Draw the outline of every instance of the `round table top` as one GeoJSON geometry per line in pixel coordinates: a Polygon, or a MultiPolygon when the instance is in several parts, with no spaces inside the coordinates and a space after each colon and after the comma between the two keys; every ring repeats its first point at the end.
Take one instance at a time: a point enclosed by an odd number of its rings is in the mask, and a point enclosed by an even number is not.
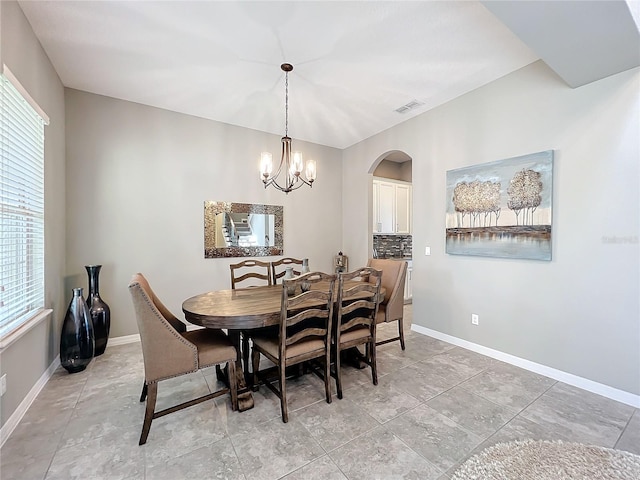
{"type": "MultiPolygon", "coordinates": [[[[211,328],[234,329],[254,329],[279,324],[280,320],[282,296],[282,284],[245,288],[241,289],[212,291],[194,296],[184,301],[182,307],[186,320],[194,324],[211,328]]],[[[384,298],[385,289],[381,287],[380,297],[384,298]]]]}
{"type": "Polygon", "coordinates": [[[257,328],[279,324],[282,290],[282,285],[246,288],[242,289],[213,291],[194,296],[184,301],[182,307],[185,317],[189,322],[199,325],[212,328],[243,329],[248,328],[257,328]]]}

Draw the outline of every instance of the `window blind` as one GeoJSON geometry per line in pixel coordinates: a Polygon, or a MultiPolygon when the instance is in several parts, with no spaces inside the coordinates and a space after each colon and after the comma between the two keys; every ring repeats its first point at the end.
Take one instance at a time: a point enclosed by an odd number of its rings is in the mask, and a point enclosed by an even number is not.
{"type": "Polygon", "coordinates": [[[0,75],[0,257],[0,337],[4,337],[34,316],[44,307],[44,120],[5,75],[0,75]]]}

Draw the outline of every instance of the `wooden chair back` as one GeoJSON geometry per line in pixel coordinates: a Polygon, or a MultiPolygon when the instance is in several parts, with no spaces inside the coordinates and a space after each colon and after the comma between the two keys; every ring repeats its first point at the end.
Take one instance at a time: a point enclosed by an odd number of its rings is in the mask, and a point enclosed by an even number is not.
{"type": "Polygon", "coordinates": [[[376,342],[376,317],[380,302],[380,293],[382,272],[369,267],[364,267],[352,272],[340,274],[338,288],[337,309],[337,318],[335,332],[335,373],[338,398],[342,399],[341,352],[365,344],[365,353],[364,358],[359,358],[371,367],[373,385],[377,385],[376,342]],[[358,283],[353,280],[360,280],[358,283]]]}
{"type": "Polygon", "coordinates": [[[355,271],[339,275],[337,307],[336,343],[340,345],[341,334],[363,326],[369,330],[369,337],[375,338],[376,317],[380,301],[380,291],[382,272],[369,267],[364,267],[355,271]],[[356,284],[346,283],[354,280],[362,280],[356,284]]]}
{"type": "Polygon", "coordinates": [[[324,344],[328,356],[330,351],[334,301],[334,292],[336,276],[320,272],[313,272],[288,280],[283,280],[279,342],[279,353],[281,359],[287,359],[287,364],[295,364],[310,358],[316,358],[320,342],[310,342],[310,340],[319,340],[324,344]],[[303,284],[311,288],[306,291],[302,291],[303,284]]]}
{"type": "Polygon", "coordinates": [[[282,278],[285,274],[287,266],[294,266],[293,272],[295,276],[299,276],[301,273],[301,268],[297,270],[295,268],[296,265],[302,266],[304,260],[287,257],[277,261],[271,262],[271,269],[272,281],[274,285],[278,283],[278,279],[282,278]]]}
{"type": "Polygon", "coordinates": [[[286,391],[286,367],[319,358],[324,358],[324,371],[322,375],[325,385],[325,395],[327,403],[331,403],[330,369],[331,351],[331,333],[334,303],[334,291],[336,276],[318,272],[311,272],[294,278],[283,280],[280,325],[277,339],[271,335],[253,336],[252,360],[254,384],[257,387],[259,379],[263,380],[265,385],[280,398],[282,418],[283,422],[288,422],[288,413],[286,391]],[[259,370],[260,358],[262,354],[277,366],[279,389],[273,385],[266,372],[259,370]],[[304,285],[306,291],[301,291],[304,285]],[[306,290],[307,284],[311,289],[306,290]]]}
{"type": "MultiPolygon", "coordinates": [[[[231,286],[232,289],[236,289],[236,284],[252,279],[257,279],[262,285],[272,285],[270,263],[251,259],[234,264],[230,264],[231,286]],[[242,274],[239,270],[250,270],[242,274]]],[[[254,284],[250,286],[256,286],[254,284]]]]}

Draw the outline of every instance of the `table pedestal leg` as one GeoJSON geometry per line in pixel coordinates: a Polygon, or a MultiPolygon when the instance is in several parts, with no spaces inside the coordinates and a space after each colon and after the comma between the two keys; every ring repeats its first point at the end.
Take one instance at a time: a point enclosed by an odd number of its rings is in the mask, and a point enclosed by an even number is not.
{"type": "Polygon", "coordinates": [[[247,385],[248,383],[245,378],[245,374],[242,368],[242,357],[240,335],[240,330],[228,330],[228,334],[229,338],[236,348],[237,352],[236,369],[236,375],[238,390],[238,410],[241,412],[250,409],[254,407],[254,400],[251,391],[247,385]]]}
{"type": "Polygon", "coordinates": [[[344,365],[349,365],[357,369],[363,369],[367,367],[364,357],[357,347],[352,348],[341,352],[343,355],[342,359],[344,365]]]}

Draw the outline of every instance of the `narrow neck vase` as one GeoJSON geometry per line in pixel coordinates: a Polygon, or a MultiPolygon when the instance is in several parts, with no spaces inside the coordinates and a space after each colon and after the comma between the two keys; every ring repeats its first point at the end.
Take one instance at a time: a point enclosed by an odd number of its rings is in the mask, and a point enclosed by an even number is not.
{"type": "Polygon", "coordinates": [[[95,357],[103,354],[107,345],[110,327],[110,309],[107,303],[100,297],[99,288],[99,276],[102,265],[87,265],[85,268],[87,272],[89,281],[89,294],[87,299],[87,303],[89,307],[90,316],[93,324],[95,339],[95,357]]]}
{"type": "Polygon", "coordinates": [[[70,373],[76,373],[84,370],[91,361],[94,355],[94,335],[92,322],[90,316],[88,307],[83,296],[83,288],[74,288],[72,298],[66,313],[62,328],[60,346],[60,357],[61,365],[70,373]]]}

